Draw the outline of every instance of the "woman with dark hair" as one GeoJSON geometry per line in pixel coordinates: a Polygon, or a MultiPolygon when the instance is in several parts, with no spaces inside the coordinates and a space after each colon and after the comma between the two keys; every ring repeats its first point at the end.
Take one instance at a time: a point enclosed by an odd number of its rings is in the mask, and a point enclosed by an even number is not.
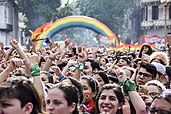
{"type": "Polygon", "coordinates": [[[108,63],[108,59],[104,56],[102,56],[99,60],[100,66],[102,69],[106,69],[106,64],[108,63]]]}
{"type": "Polygon", "coordinates": [[[65,77],[62,81],[61,83],[65,85],[71,86],[69,85],[73,86],[72,85],[76,87],[78,91],[79,99],[79,103],[81,104],[83,100],[83,89],[81,83],[79,81],[72,77],[65,77]]]}
{"type": "Polygon", "coordinates": [[[121,89],[118,85],[112,84],[107,84],[105,85],[104,85],[98,95],[96,105],[96,109],[95,114],[101,114],[99,113],[110,114],[122,114],[122,109],[121,111],[122,106],[125,102],[123,93],[122,93],[121,89]],[[104,101],[106,100],[107,98],[110,103],[104,101]]]}
{"type": "Polygon", "coordinates": [[[102,87],[104,85],[109,83],[109,79],[106,73],[102,71],[98,71],[100,72],[96,72],[93,74],[93,78],[94,78],[99,82],[99,86],[102,87]]]}
{"type": "Polygon", "coordinates": [[[99,88],[98,82],[93,78],[92,77],[87,75],[88,76],[83,76],[80,78],[80,82],[83,88],[83,95],[84,97],[81,105],[80,106],[81,111],[84,113],[89,113],[93,114],[95,109],[95,101],[99,88]]]}
{"type": "Polygon", "coordinates": [[[122,56],[118,58],[116,62],[117,66],[121,67],[126,66],[130,66],[131,64],[131,59],[129,57],[125,56],[122,56]]]}
{"type": "Polygon", "coordinates": [[[123,81],[119,79],[121,87],[117,86],[119,85],[112,84],[108,84],[104,85],[98,95],[96,102],[96,114],[104,113],[105,114],[124,114],[126,113],[131,114],[129,113],[134,114],[132,109],[135,109],[136,113],[137,114],[146,114],[146,106],[144,102],[140,96],[136,91],[136,87],[135,82],[131,81],[130,78],[127,78],[126,73],[123,72],[123,70],[121,70],[117,73],[121,76],[118,77],[122,77],[123,81]],[[128,104],[129,101],[132,105],[128,104]],[[125,103],[124,105],[124,101],[128,101],[125,103]],[[128,97],[123,97],[126,96],[128,97]],[[122,90],[121,88],[122,86],[122,90]],[[128,98],[130,99],[127,99],[128,98]],[[124,100],[125,99],[127,100],[124,100]]]}
{"type": "Polygon", "coordinates": [[[44,112],[42,110],[42,103],[39,97],[38,93],[31,82],[27,81],[16,81],[14,82],[6,82],[1,84],[0,87],[0,114],[43,114],[44,112]]]}
{"type": "Polygon", "coordinates": [[[153,52],[153,50],[151,46],[149,45],[151,44],[145,43],[141,46],[141,47],[138,57],[139,58],[141,58],[143,54],[151,55],[153,52]]]}
{"type": "Polygon", "coordinates": [[[46,111],[50,114],[78,114],[77,106],[78,102],[78,96],[77,92],[78,93],[77,89],[73,86],[68,86],[61,84],[60,84],[55,87],[51,89],[49,89],[48,94],[48,96],[46,102],[46,111]]]}

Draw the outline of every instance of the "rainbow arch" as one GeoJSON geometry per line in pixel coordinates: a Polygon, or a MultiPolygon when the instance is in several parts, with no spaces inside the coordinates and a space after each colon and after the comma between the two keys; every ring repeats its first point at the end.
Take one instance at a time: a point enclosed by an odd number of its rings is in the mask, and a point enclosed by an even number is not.
{"type": "MultiPolygon", "coordinates": [[[[116,36],[106,25],[99,21],[93,18],[85,16],[67,16],[69,17],[62,18],[54,22],[53,25],[40,35],[40,39],[53,38],[54,35],[58,33],[64,29],[72,27],[81,27],[86,28],[92,30],[97,33],[103,35],[101,36],[110,37],[110,43],[111,41],[114,43],[111,45],[116,46],[118,46],[118,40],[116,36]],[[112,39],[111,38],[112,36],[112,39]]],[[[44,46],[42,44],[43,41],[41,40],[39,41],[38,41],[36,45],[36,49],[38,49],[44,46]]]]}

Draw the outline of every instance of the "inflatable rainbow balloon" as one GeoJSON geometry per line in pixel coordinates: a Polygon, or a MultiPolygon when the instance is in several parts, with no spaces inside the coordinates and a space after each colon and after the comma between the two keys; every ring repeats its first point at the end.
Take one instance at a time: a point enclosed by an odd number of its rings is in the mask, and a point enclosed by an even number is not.
{"type": "MultiPolygon", "coordinates": [[[[118,44],[118,40],[116,36],[106,25],[95,19],[90,17],[84,16],[67,16],[69,17],[62,18],[54,22],[53,23],[53,24],[48,27],[49,28],[44,31],[44,32],[40,34],[39,38],[35,39],[38,40],[36,45],[36,49],[38,49],[42,47],[43,47],[43,40],[45,40],[47,38],[52,39],[54,35],[58,33],[64,29],[72,27],[81,27],[86,28],[92,30],[98,34],[102,35],[103,36],[108,37],[109,45],[116,46],[120,45],[118,44]]],[[[32,39],[33,40],[35,40],[33,36],[32,39]]]]}

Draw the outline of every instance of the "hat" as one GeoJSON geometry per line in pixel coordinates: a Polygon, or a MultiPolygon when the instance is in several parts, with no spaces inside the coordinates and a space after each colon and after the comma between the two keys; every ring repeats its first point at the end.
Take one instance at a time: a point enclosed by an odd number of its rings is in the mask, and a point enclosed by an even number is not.
{"type": "Polygon", "coordinates": [[[157,71],[164,75],[166,74],[166,70],[165,66],[160,63],[154,62],[151,63],[156,67],[156,69],[157,71]]]}
{"type": "Polygon", "coordinates": [[[167,55],[163,52],[155,52],[151,54],[150,57],[150,62],[151,62],[155,59],[157,59],[161,61],[160,63],[164,65],[167,65],[168,63],[167,55]]]}

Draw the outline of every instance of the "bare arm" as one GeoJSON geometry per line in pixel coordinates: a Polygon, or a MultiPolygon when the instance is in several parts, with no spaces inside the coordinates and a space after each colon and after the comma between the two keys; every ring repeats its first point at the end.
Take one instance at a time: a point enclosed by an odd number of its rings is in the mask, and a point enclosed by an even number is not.
{"type": "Polygon", "coordinates": [[[10,63],[5,70],[4,69],[2,73],[1,71],[0,78],[0,83],[3,83],[8,77],[13,70],[17,68],[15,67],[18,67],[22,65],[23,63],[24,62],[20,59],[16,58],[12,58],[10,61],[10,63]]]}
{"type": "Polygon", "coordinates": [[[44,96],[44,92],[43,83],[41,80],[40,75],[40,69],[38,65],[39,59],[38,60],[38,55],[34,54],[32,56],[31,54],[30,60],[30,64],[31,62],[30,67],[30,71],[31,75],[33,78],[34,85],[38,92],[41,98],[45,97],[44,96]],[[35,73],[36,71],[36,75],[35,73]]]}
{"type": "Polygon", "coordinates": [[[10,45],[11,43],[12,47],[16,49],[22,60],[23,58],[24,62],[24,63],[26,67],[25,72],[26,74],[30,74],[29,69],[28,69],[30,65],[30,63],[29,59],[23,50],[19,47],[18,43],[15,39],[11,38],[10,41],[10,45]]]}

